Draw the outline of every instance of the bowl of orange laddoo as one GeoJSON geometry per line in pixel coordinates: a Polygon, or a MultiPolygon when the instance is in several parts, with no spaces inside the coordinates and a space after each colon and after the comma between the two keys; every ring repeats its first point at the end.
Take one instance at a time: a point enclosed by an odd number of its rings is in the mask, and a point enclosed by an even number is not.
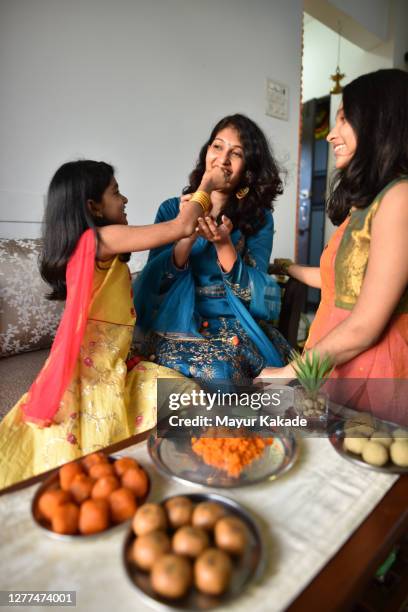
{"type": "Polygon", "coordinates": [[[138,509],[146,500],[150,491],[150,479],[146,470],[133,457],[124,457],[116,458],[106,455],[102,452],[95,452],[75,461],[65,464],[44,481],[37,491],[32,502],[32,515],[35,523],[51,537],[70,541],[85,537],[92,538],[119,528],[132,519],[138,509]]]}

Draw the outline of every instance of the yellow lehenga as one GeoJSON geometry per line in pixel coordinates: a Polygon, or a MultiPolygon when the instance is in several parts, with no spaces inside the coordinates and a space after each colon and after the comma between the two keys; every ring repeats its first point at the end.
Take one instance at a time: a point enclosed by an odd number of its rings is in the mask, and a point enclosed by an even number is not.
{"type": "Polygon", "coordinates": [[[156,387],[158,378],[184,378],[180,373],[150,362],[141,361],[129,373],[125,362],[130,348],[136,316],[133,304],[129,268],[116,257],[110,262],[95,262],[91,299],[85,330],[73,377],[63,396],[52,425],[43,428],[23,420],[21,407],[27,397],[26,393],[0,423],[0,489],[11,485],[124,439],[134,434],[148,430],[156,425],[156,387]]]}

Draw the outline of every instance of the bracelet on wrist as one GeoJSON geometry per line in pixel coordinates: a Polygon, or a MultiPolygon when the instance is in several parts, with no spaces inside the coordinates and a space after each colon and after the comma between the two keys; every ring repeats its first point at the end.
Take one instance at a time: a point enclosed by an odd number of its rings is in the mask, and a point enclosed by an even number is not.
{"type": "Polygon", "coordinates": [[[190,202],[194,202],[198,204],[202,207],[204,215],[210,210],[211,206],[211,202],[210,197],[208,193],[204,191],[196,191],[196,192],[192,194],[190,202]]]}

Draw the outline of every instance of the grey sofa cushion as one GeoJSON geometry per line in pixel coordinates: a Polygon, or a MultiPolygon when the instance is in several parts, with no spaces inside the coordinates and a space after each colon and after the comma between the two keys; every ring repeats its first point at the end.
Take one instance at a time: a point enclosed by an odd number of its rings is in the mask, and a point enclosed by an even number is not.
{"type": "Polygon", "coordinates": [[[0,356],[7,356],[29,351],[50,347],[65,303],[46,300],[46,296],[50,289],[41,278],[38,267],[38,259],[41,247],[41,240],[26,239],[22,240],[9,240],[1,239],[0,244],[0,356]]]}

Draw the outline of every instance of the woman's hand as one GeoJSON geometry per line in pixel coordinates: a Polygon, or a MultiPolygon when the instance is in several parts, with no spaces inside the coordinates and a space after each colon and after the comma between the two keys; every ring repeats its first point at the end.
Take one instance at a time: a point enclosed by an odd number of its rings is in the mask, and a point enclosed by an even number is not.
{"type": "Polygon", "coordinates": [[[230,219],[224,215],[222,217],[222,223],[219,225],[216,224],[215,220],[208,216],[204,218],[200,217],[198,220],[197,233],[204,238],[213,243],[217,248],[217,245],[225,244],[230,242],[230,235],[233,229],[233,225],[230,219]]]}
{"type": "Polygon", "coordinates": [[[237,258],[236,250],[230,236],[233,229],[233,225],[230,219],[224,215],[222,217],[222,222],[219,226],[211,217],[199,218],[198,221],[197,233],[204,238],[213,243],[217,253],[218,261],[223,271],[228,273],[232,270],[237,258]]]}
{"type": "Polygon", "coordinates": [[[287,275],[311,287],[321,289],[321,282],[320,267],[311,267],[293,263],[290,259],[284,258],[278,258],[268,267],[268,273],[270,274],[287,275]]]}
{"type": "Polygon", "coordinates": [[[258,376],[253,382],[265,382],[265,380],[273,380],[278,379],[282,380],[282,385],[296,378],[295,371],[290,363],[285,366],[280,368],[274,367],[268,367],[263,369],[258,376]]]}
{"type": "Polygon", "coordinates": [[[292,260],[288,258],[275,258],[272,264],[269,265],[268,270],[268,274],[286,275],[290,275],[288,269],[288,268],[294,264],[292,260]]]}

